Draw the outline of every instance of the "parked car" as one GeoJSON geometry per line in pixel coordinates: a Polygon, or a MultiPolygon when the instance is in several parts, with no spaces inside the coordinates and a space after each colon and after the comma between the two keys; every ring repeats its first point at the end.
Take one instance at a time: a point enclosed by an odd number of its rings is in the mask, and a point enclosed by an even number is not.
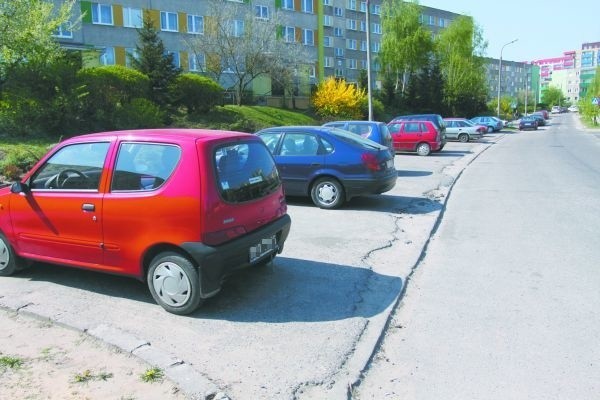
{"type": "Polygon", "coordinates": [[[458,140],[462,142],[467,142],[471,140],[475,140],[480,139],[487,129],[481,125],[477,125],[463,118],[445,118],[444,120],[446,127],[446,138],[450,140],[458,140]]]}
{"type": "Polygon", "coordinates": [[[430,121],[436,128],[440,132],[441,138],[442,143],[438,150],[431,150],[434,151],[441,151],[446,143],[446,126],[444,121],[440,114],[414,114],[412,115],[404,115],[395,117],[391,122],[408,121],[430,121]]]}
{"type": "Polygon", "coordinates": [[[548,111],[544,109],[536,111],[535,110],[534,114],[541,114],[545,121],[546,120],[550,119],[550,115],[548,111]]]}
{"type": "Polygon", "coordinates": [[[487,127],[487,131],[488,133],[500,131],[504,127],[504,123],[496,117],[492,116],[476,116],[478,117],[471,118],[470,121],[475,124],[480,125],[487,127]]]}
{"type": "Polygon", "coordinates": [[[381,122],[369,121],[334,121],[324,124],[323,126],[335,127],[346,130],[359,135],[365,138],[372,140],[389,148],[393,153],[393,143],[391,135],[386,123],[381,122]]]}
{"type": "Polygon", "coordinates": [[[568,111],[571,112],[579,112],[579,107],[576,105],[572,105],[568,107],[568,111]]]}
{"type": "Polygon", "coordinates": [[[434,124],[430,121],[395,121],[388,124],[394,143],[394,148],[396,152],[415,152],[422,156],[427,156],[433,151],[439,151],[443,146],[442,134],[434,124]]]}
{"type": "Polygon", "coordinates": [[[262,141],[253,135],[244,133],[206,130],[163,129],[111,132],[78,136],[60,143],[44,157],[19,181],[0,189],[0,202],[3,206],[0,221],[0,276],[7,276],[26,266],[32,260],[130,276],[146,282],[155,301],[166,310],[175,314],[190,314],[207,298],[218,293],[224,278],[236,269],[266,262],[282,251],[291,223],[280,178],[273,158],[262,141]]]}
{"type": "Polygon", "coordinates": [[[265,143],[274,156],[283,182],[286,195],[310,197],[316,206],[326,209],[333,209],[341,207],[345,201],[357,196],[382,193],[390,190],[396,185],[397,175],[394,165],[394,155],[387,147],[373,141],[347,131],[332,127],[304,126],[285,126],[264,129],[256,133],[265,143]]]}
{"type": "Polygon", "coordinates": [[[536,118],[531,116],[525,116],[520,119],[519,124],[519,130],[525,130],[530,129],[537,130],[538,128],[538,123],[536,118]]]}
{"type": "Polygon", "coordinates": [[[562,112],[562,110],[560,106],[553,106],[551,109],[551,114],[557,114],[562,112]]]}
{"type": "Polygon", "coordinates": [[[540,126],[544,126],[546,125],[546,121],[544,117],[543,118],[543,113],[539,112],[535,112],[529,115],[532,117],[537,119],[538,127],[540,126]]]}

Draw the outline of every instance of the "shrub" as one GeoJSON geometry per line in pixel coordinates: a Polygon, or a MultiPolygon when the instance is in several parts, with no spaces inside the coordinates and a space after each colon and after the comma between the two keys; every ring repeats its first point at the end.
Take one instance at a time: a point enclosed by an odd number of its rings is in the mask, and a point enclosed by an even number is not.
{"type": "Polygon", "coordinates": [[[176,79],[174,83],[171,87],[171,95],[174,105],[186,107],[188,114],[198,112],[207,112],[216,106],[221,104],[224,90],[221,86],[209,78],[195,74],[189,73],[179,75],[176,79]]]}
{"type": "Polygon", "coordinates": [[[162,126],[165,118],[164,112],[153,102],[144,98],[135,98],[130,102],[123,105],[116,110],[115,118],[116,124],[116,129],[134,129],[141,128],[158,127],[162,126]]]}
{"type": "Polygon", "coordinates": [[[2,101],[0,105],[0,132],[12,136],[60,134],[73,132],[78,129],[79,101],[77,94],[77,85],[76,74],[81,64],[80,54],[67,53],[66,55],[50,63],[23,63],[10,70],[2,87],[2,101]]]}
{"type": "Polygon", "coordinates": [[[139,98],[148,99],[149,85],[149,78],[140,72],[120,65],[113,65],[81,69],[78,73],[78,79],[81,85],[82,118],[85,122],[85,129],[92,131],[117,129],[120,123],[118,118],[123,117],[120,113],[123,108],[128,108],[128,104],[134,99],[139,98]]]}
{"type": "Polygon", "coordinates": [[[344,80],[340,80],[330,77],[319,84],[312,98],[312,102],[316,113],[324,119],[357,119],[362,116],[361,105],[366,95],[364,90],[358,89],[353,84],[347,84],[344,80]]]}

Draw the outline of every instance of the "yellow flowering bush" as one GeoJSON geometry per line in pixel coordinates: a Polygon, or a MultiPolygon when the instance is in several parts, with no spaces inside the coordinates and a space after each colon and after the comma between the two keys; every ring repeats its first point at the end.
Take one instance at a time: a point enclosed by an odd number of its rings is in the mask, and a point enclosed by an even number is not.
{"type": "Polygon", "coordinates": [[[362,117],[361,106],[367,97],[364,89],[358,89],[355,85],[346,83],[344,80],[330,77],[320,83],[312,98],[312,103],[317,114],[325,119],[359,119],[362,117]]]}

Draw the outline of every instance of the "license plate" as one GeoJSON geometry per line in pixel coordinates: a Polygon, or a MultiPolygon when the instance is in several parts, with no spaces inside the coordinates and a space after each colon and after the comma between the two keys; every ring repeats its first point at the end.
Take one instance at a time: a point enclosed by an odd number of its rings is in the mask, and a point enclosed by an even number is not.
{"type": "Polygon", "coordinates": [[[250,247],[249,252],[249,259],[251,263],[272,252],[276,249],[277,243],[275,234],[271,237],[263,239],[257,244],[250,247]]]}
{"type": "Polygon", "coordinates": [[[387,159],[386,165],[388,169],[394,168],[394,160],[392,159],[388,160],[387,159]]]}

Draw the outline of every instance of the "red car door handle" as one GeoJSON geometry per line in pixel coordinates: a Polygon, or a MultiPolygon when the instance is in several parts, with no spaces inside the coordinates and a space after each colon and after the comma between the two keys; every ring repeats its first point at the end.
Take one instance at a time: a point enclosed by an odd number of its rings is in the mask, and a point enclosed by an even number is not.
{"type": "Polygon", "coordinates": [[[95,209],[95,205],[93,204],[88,203],[84,203],[82,206],[82,210],[85,211],[94,211],[95,209]]]}

